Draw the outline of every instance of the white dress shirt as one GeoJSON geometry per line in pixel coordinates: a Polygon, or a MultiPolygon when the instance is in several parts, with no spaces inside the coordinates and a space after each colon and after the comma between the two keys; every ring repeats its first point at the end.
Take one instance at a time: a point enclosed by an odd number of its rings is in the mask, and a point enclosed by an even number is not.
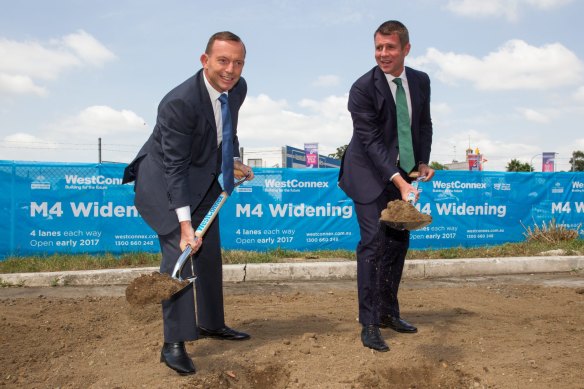
{"type": "MultiPolygon", "coordinates": [[[[406,99],[408,107],[409,118],[411,123],[412,112],[411,105],[409,87],[405,72],[405,67],[404,70],[399,77],[394,77],[393,75],[385,73],[386,78],[388,83],[395,102],[397,104],[396,100],[397,92],[397,84],[392,81],[396,78],[400,78],[402,81],[402,85],[404,89],[406,95],[406,99]]],[[[400,173],[396,173],[390,177],[390,181],[391,181],[400,173]]]]}

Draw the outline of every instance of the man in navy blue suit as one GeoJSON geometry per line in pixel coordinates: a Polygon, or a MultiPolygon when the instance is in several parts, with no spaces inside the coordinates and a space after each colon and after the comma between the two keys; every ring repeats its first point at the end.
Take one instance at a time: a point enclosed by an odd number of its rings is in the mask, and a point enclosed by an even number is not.
{"type": "MultiPolygon", "coordinates": [[[[247,94],[247,84],[241,76],[247,50],[238,35],[225,31],[214,34],[209,40],[205,52],[201,56],[202,69],[169,92],[159,104],[156,124],[150,137],[124,172],[124,183],[135,181],[135,204],[142,217],[158,234],[162,255],[160,270],[171,275],[178,258],[187,245],[192,246],[196,275],[196,299],[199,312],[195,312],[192,284],[162,304],[164,342],[160,358],[167,366],[183,375],[195,373],[195,367],[185,348],[185,342],[204,337],[231,340],[248,340],[249,335],[225,326],[222,286],[222,265],[218,218],[209,226],[204,241],[195,238],[193,226],[198,226],[222,190],[218,179],[223,163],[222,150],[227,138],[231,138],[228,150],[234,155],[226,157],[234,160],[231,171],[238,178],[254,179],[252,169],[239,160],[239,146],[237,134],[238,112],[247,94]],[[227,104],[230,113],[224,109],[227,104]]],[[[190,277],[190,266],[183,266],[182,278],[190,277]]]]}
{"type": "Polygon", "coordinates": [[[376,66],[358,79],[350,90],[348,106],[353,122],[353,136],[344,154],[339,176],[339,186],[354,201],[360,232],[360,240],[357,247],[357,263],[359,314],[359,321],[362,325],[361,339],[364,346],[379,351],[388,351],[389,347],[381,336],[379,328],[390,328],[398,332],[415,333],[418,329],[401,318],[397,295],[409,242],[409,231],[397,231],[379,223],[380,214],[389,201],[399,199],[406,200],[411,192],[417,200],[419,193],[411,184],[410,173],[415,170],[428,181],[434,176],[434,170],[428,166],[432,140],[432,124],[430,112],[430,80],[427,74],[404,66],[405,59],[410,50],[408,29],[400,21],[386,21],[375,31],[374,36],[376,66]],[[398,137],[398,126],[396,102],[397,90],[403,86],[405,93],[402,108],[411,134],[409,151],[399,149],[402,144],[398,137]],[[406,153],[411,163],[406,164],[406,153]]]}

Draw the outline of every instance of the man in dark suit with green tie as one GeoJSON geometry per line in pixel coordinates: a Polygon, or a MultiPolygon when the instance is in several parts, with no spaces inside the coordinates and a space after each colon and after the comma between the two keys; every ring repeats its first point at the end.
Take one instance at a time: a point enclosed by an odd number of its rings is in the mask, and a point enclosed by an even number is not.
{"type": "MultiPolygon", "coordinates": [[[[188,287],[162,304],[163,316],[164,344],[161,351],[161,361],[180,374],[195,374],[195,366],[186,351],[184,342],[204,337],[232,340],[246,340],[250,336],[225,326],[222,285],[222,264],[218,217],[209,227],[204,240],[195,238],[194,231],[224,187],[229,193],[233,188],[233,177],[253,179],[253,171],[239,160],[239,146],[237,134],[238,112],[247,94],[247,84],[241,76],[246,53],[244,44],[237,35],[226,31],[214,34],[209,40],[205,52],[201,57],[202,69],[169,92],[159,104],[156,124],[150,137],[124,172],[124,183],[135,181],[135,204],[142,218],[158,233],[162,255],[160,271],[171,275],[178,258],[187,245],[191,245],[195,267],[197,308],[199,312],[195,312],[194,297],[192,287],[188,287]],[[221,172],[225,181],[217,181],[221,172]]],[[[189,266],[185,266],[181,273],[183,278],[191,276],[189,266]]]]}
{"type": "Polygon", "coordinates": [[[413,333],[418,329],[401,318],[397,295],[409,242],[409,231],[393,230],[379,223],[380,214],[389,201],[399,199],[406,200],[411,192],[418,199],[418,192],[411,184],[409,173],[416,170],[428,180],[434,176],[434,170],[428,166],[433,132],[430,111],[430,82],[428,74],[403,66],[410,49],[408,29],[400,21],[386,21],[375,31],[374,36],[376,66],[357,80],[350,90],[348,106],[353,122],[353,136],[344,154],[339,176],[339,185],[354,202],[360,231],[360,240],[357,247],[357,266],[359,310],[359,320],[362,325],[361,339],[364,346],[380,351],[388,351],[389,347],[381,336],[379,328],[390,328],[398,332],[413,333]]]}

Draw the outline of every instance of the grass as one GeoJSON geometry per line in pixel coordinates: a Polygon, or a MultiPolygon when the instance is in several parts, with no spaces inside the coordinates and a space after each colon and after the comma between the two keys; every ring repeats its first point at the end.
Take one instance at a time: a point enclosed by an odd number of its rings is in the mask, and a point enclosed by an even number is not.
{"type": "Polygon", "coordinates": [[[61,271],[72,270],[89,270],[115,268],[123,268],[159,266],[159,255],[146,253],[133,253],[117,256],[109,254],[103,255],[90,255],[86,254],[72,255],[58,254],[47,256],[9,257],[0,262],[0,273],[16,273],[39,272],[61,271]]]}
{"type": "Polygon", "coordinates": [[[535,241],[553,243],[557,243],[563,241],[570,241],[578,238],[578,232],[582,224],[580,224],[574,229],[570,229],[563,225],[556,223],[555,219],[553,219],[547,223],[543,222],[541,226],[535,224],[531,227],[524,227],[525,231],[524,235],[528,241],[535,241]]]}
{"type": "Polygon", "coordinates": [[[564,241],[556,243],[552,243],[536,241],[529,241],[517,243],[507,243],[502,245],[485,247],[469,248],[464,248],[460,247],[454,248],[435,250],[412,250],[408,252],[407,258],[412,259],[445,259],[468,258],[516,257],[524,257],[535,256],[543,252],[554,250],[563,250],[566,255],[584,255],[584,240],[579,239],[570,241],[564,241]]]}
{"type": "MultiPolygon", "coordinates": [[[[156,267],[160,264],[160,255],[138,252],[115,256],[110,254],[102,255],[62,255],[19,257],[9,257],[0,262],[0,273],[50,272],[56,271],[106,269],[117,268],[156,267]]],[[[573,239],[551,243],[545,240],[529,240],[518,243],[509,243],[497,246],[470,248],[459,247],[446,249],[410,250],[407,255],[407,259],[447,259],[470,258],[509,257],[534,256],[539,253],[551,250],[563,249],[566,255],[584,255],[584,239],[573,239]]],[[[223,250],[223,263],[228,264],[265,263],[298,261],[355,260],[355,251],[343,250],[312,251],[308,252],[289,250],[278,248],[263,252],[232,250],[223,250]]]]}

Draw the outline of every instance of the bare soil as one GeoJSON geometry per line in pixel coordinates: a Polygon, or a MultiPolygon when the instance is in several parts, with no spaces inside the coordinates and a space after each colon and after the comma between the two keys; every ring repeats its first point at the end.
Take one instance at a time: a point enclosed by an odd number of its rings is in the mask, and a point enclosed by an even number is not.
{"type": "Polygon", "coordinates": [[[149,274],[142,275],[134,279],[127,287],[125,292],[127,303],[138,306],[150,304],[156,304],[168,299],[174,294],[186,287],[190,282],[187,280],[180,281],[165,273],[153,272],[149,274]]]}
{"type": "Polygon", "coordinates": [[[227,325],[251,333],[251,341],[235,342],[206,339],[187,343],[187,349],[199,371],[193,376],[181,377],[158,361],[162,340],[160,304],[137,306],[129,304],[124,295],[125,287],[0,288],[0,387],[17,388],[411,388],[584,388],[584,274],[566,276],[542,275],[441,280],[404,280],[401,295],[402,315],[420,328],[418,334],[399,334],[385,329],[381,331],[391,347],[390,353],[378,353],[363,347],[359,338],[355,281],[308,283],[249,283],[224,285],[227,325]]]}
{"type": "Polygon", "coordinates": [[[393,228],[396,228],[402,230],[413,230],[418,229],[430,224],[432,221],[432,216],[419,212],[416,207],[407,201],[399,200],[389,201],[386,207],[381,213],[380,220],[393,228]]]}

